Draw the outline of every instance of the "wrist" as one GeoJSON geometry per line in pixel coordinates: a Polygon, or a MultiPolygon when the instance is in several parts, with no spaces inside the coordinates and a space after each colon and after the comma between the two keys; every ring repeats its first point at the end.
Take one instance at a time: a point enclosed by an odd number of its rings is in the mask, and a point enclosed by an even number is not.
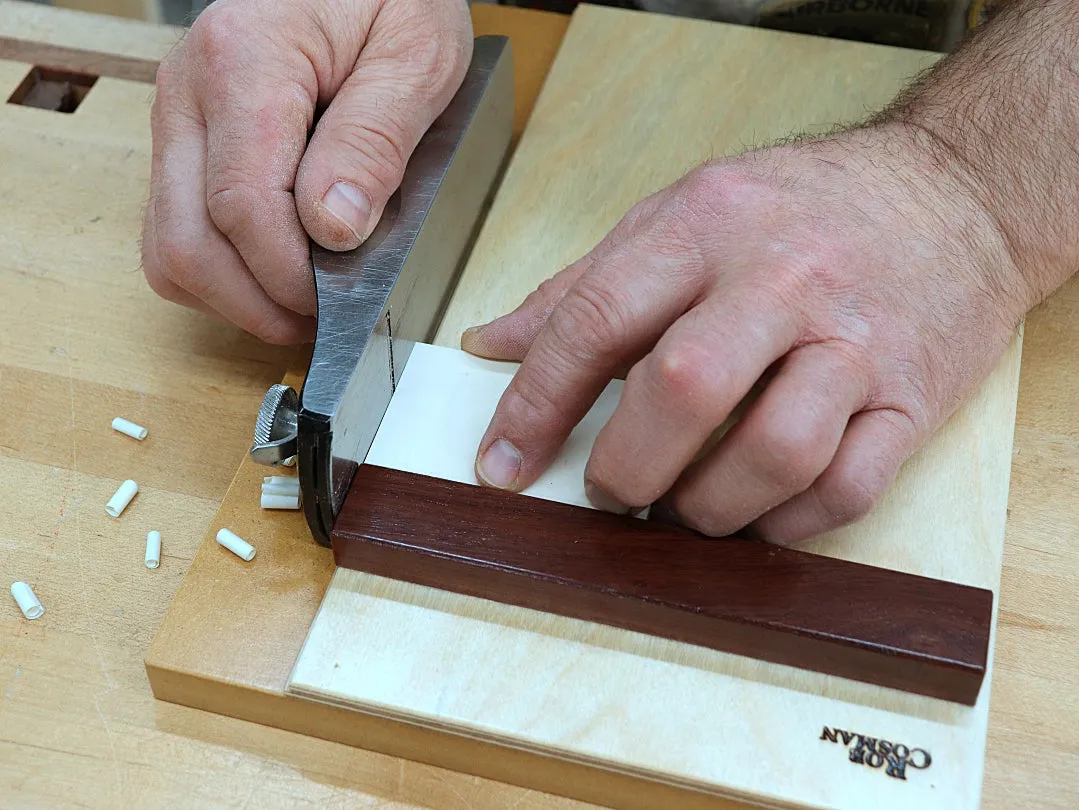
{"type": "Polygon", "coordinates": [[[1026,207],[1016,203],[999,179],[992,177],[987,164],[972,157],[970,148],[942,132],[940,124],[904,110],[894,118],[874,125],[909,166],[910,180],[942,228],[954,230],[953,237],[968,246],[972,268],[1015,322],[1067,279],[1073,266],[1059,250],[1049,249],[1031,234],[1031,226],[1036,219],[1026,207]]]}

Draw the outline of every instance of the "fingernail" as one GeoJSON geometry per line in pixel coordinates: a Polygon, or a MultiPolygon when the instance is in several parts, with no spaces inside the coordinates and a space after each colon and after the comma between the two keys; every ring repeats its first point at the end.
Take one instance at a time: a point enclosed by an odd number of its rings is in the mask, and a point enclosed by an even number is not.
{"type": "Polygon", "coordinates": [[[371,205],[365,193],[353,184],[339,180],[333,184],[324,196],[322,203],[326,210],[345,225],[359,239],[366,239],[371,209],[371,205]]]}
{"type": "Polygon", "coordinates": [[[490,446],[481,458],[477,467],[477,474],[483,482],[491,486],[502,489],[511,489],[518,480],[522,461],[521,453],[508,441],[504,439],[499,439],[490,446]]]}
{"type": "Polygon", "coordinates": [[[585,479],[585,492],[586,496],[592,505],[601,510],[618,514],[628,514],[631,508],[611,496],[595,484],[592,480],[585,479]]]}
{"type": "Polygon", "coordinates": [[[476,338],[482,327],[480,326],[474,326],[466,329],[462,332],[461,339],[461,345],[464,349],[469,342],[476,338]]]}

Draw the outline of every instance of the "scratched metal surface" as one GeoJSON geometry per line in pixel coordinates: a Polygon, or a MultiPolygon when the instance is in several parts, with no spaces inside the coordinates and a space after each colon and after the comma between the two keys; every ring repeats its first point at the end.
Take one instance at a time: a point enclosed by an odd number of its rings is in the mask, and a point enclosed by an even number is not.
{"type": "Polygon", "coordinates": [[[450,106],[423,138],[409,162],[400,190],[391,200],[374,232],[358,250],[340,254],[315,246],[312,252],[318,299],[318,332],[310,368],[301,396],[299,464],[306,516],[315,538],[328,545],[328,534],[356,467],[366,455],[413,344],[432,335],[509,144],[513,115],[512,64],[508,41],[499,37],[478,38],[470,71],[450,106]]]}

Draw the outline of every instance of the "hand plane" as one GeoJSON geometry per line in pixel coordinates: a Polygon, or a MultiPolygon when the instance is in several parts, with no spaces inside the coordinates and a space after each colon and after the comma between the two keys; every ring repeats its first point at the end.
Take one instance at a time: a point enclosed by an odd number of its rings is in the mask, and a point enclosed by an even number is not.
{"type": "Polygon", "coordinates": [[[376,229],[360,247],[350,252],[332,252],[312,243],[311,255],[317,298],[317,330],[310,367],[300,393],[285,385],[274,385],[266,394],[257,419],[251,458],[260,464],[279,465],[295,457],[299,472],[302,507],[314,539],[326,546],[354,474],[366,456],[415,343],[432,338],[495,185],[510,144],[514,111],[512,56],[507,37],[477,37],[472,61],[460,90],[418,144],[406,168],[400,188],[390,200],[376,229]]]}

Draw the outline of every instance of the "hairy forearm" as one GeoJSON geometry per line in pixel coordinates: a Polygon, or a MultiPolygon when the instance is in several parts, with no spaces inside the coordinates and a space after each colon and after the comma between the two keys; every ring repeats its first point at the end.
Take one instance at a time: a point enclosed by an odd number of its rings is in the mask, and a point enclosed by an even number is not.
{"type": "Polygon", "coordinates": [[[1032,306],[1054,290],[1079,268],[1079,4],[1070,0],[1014,0],[987,27],[905,93],[879,120],[910,125],[923,145],[962,178],[999,231],[1004,251],[1001,263],[1020,276],[1016,289],[1025,307],[1032,306]]]}

